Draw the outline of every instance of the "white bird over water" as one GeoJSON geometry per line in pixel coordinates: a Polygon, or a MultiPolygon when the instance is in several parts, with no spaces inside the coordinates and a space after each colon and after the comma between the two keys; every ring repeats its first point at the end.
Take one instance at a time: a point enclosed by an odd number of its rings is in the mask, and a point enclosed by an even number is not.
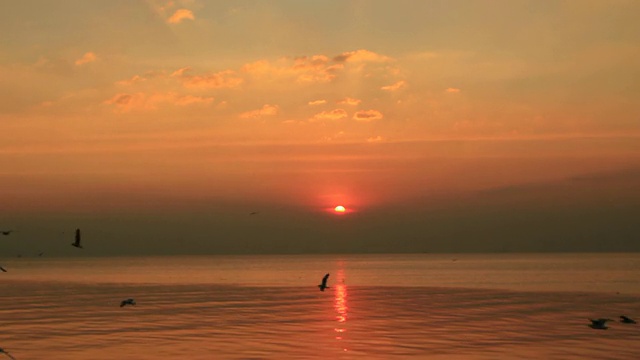
{"type": "Polygon", "coordinates": [[[10,358],[14,360],[16,360],[13,356],[4,350],[5,349],[0,348],[0,353],[4,354],[10,358]]]}
{"type": "Polygon", "coordinates": [[[323,277],[322,282],[319,286],[318,284],[320,291],[324,291],[326,288],[330,288],[327,285],[327,281],[330,274],[328,273],[323,277]]]}
{"type": "Polygon", "coordinates": [[[592,323],[592,324],[588,326],[594,329],[608,329],[608,326],[605,324],[609,321],[614,321],[610,319],[601,318],[597,319],[589,319],[592,323]]]}
{"type": "Polygon", "coordinates": [[[129,298],[129,299],[124,300],[120,303],[120,307],[123,307],[127,305],[136,305],[136,303],[134,299],[133,298],[129,298]]]}

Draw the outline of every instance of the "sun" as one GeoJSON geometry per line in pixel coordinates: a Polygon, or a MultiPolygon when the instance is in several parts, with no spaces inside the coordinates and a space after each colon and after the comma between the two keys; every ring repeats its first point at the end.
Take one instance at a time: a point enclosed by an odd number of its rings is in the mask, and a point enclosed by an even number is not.
{"type": "Polygon", "coordinates": [[[346,210],[344,206],[340,205],[339,205],[335,207],[334,210],[337,213],[344,213],[346,210]]]}

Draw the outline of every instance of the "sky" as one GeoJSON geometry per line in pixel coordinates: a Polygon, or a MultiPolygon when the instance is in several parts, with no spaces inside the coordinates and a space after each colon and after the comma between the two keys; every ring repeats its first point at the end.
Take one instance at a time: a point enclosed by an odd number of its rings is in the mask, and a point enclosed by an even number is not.
{"type": "Polygon", "coordinates": [[[75,228],[82,228],[86,255],[261,253],[600,251],[640,251],[640,21],[640,2],[629,0],[592,1],[458,0],[337,1],[72,0],[62,1],[2,1],[0,18],[0,90],[0,229],[16,231],[0,238],[0,255],[77,254],[69,245],[75,228]],[[338,204],[347,208],[343,214],[332,211],[338,204]]]}

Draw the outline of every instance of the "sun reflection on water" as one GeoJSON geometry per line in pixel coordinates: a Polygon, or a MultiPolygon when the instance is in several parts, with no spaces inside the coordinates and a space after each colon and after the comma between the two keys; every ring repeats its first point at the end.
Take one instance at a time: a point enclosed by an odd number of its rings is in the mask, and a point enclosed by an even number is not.
{"type": "MultiPolygon", "coordinates": [[[[348,317],[348,305],[347,301],[348,295],[347,286],[344,282],[344,269],[339,269],[337,275],[337,280],[334,288],[334,308],[337,313],[336,318],[338,325],[333,329],[336,333],[335,339],[339,341],[343,341],[347,331],[346,324],[348,317]]],[[[343,347],[343,351],[348,351],[347,347],[343,347]]]]}

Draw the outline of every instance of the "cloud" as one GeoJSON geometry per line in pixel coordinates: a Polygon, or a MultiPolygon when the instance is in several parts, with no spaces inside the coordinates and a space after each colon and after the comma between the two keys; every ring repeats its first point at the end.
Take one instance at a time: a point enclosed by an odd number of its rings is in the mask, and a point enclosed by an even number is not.
{"type": "Polygon", "coordinates": [[[294,58],[282,58],[276,61],[261,60],[246,64],[242,67],[242,71],[252,76],[260,78],[289,80],[292,79],[300,83],[325,83],[330,82],[336,78],[338,74],[345,66],[341,64],[331,64],[329,57],[322,55],[314,55],[294,58]]]}
{"type": "Polygon", "coordinates": [[[308,105],[313,106],[326,104],[328,102],[325,100],[317,100],[313,101],[309,101],[308,104],[308,105]]]}
{"type": "Polygon", "coordinates": [[[453,88],[451,87],[444,90],[448,93],[459,93],[461,90],[458,88],[453,88]]]}
{"type": "Polygon", "coordinates": [[[196,20],[192,11],[187,9],[177,9],[172,16],[167,19],[167,22],[171,24],[178,24],[182,22],[182,21],[186,19],[191,20],[196,20]]]}
{"type": "Polygon", "coordinates": [[[368,122],[382,119],[383,118],[383,114],[379,111],[375,110],[362,110],[357,112],[356,112],[353,117],[354,120],[364,122],[368,122]]]}
{"type": "Polygon", "coordinates": [[[254,110],[242,113],[238,117],[245,119],[257,119],[261,118],[265,116],[276,116],[279,112],[279,107],[276,105],[272,105],[266,104],[260,109],[254,110]]]}
{"type": "Polygon", "coordinates": [[[376,53],[365,49],[361,49],[355,51],[345,52],[333,58],[333,60],[337,62],[387,62],[392,60],[392,58],[382,55],[376,53]]]}
{"type": "Polygon", "coordinates": [[[80,66],[88,63],[95,62],[97,59],[97,57],[95,53],[91,52],[87,52],[80,58],[75,61],[75,65],[80,66]]]}
{"type": "Polygon", "coordinates": [[[200,75],[191,75],[186,73],[191,72],[191,68],[187,67],[176,70],[170,76],[180,79],[185,87],[200,88],[235,88],[243,83],[243,79],[235,76],[235,72],[231,70],[227,70],[219,72],[200,75]]]}
{"type": "Polygon", "coordinates": [[[147,79],[143,77],[138,75],[134,75],[132,78],[124,80],[117,81],[116,83],[117,85],[128,86],[141,82],[146,81],[147,79]]]}
{"type": "Polygon", "coordinates": [[[340,104],[357,106],[358,105],[362,102],[360,101],[362,100],[353,98],[347,97],[343,99],[338,101],[337,103],[340,104]]]}
{"type": "Polygon", "coordinates": [[[214,97],[207,97],[188,95],[180,95],[173,92],[148,94],[139,92],[137,93],[119,93],[104,102],[104,104],[113,106],[116,112],[124,113],[132,111],[152,111],[156,110],[162,105],[180,106],[203,105],[209,105],[214,101],[214,97]]]}
{"type": "Polygon", "coordinates": [[[348,116],[347,112],[343,109],[333,109],[335,110],[325,111],[314,115],[312,119],[309,120],[313,121],[319,121],[328,120],[333,121],[345,118],[348,116]]]}
{"type": "Polygon", "coordinates": [[[381,87],[382,90],[393,92],[405,87],[406,85],[406,81],[401,80],[391,85],[381,87]]]}
{"type": "Polygon", "coordinates": [[[380,136],[375,136],[377,137],[369,137],[367,140],[367,142],[372,143],[380,142],[384,141],[384,138],[380,136]]]}

